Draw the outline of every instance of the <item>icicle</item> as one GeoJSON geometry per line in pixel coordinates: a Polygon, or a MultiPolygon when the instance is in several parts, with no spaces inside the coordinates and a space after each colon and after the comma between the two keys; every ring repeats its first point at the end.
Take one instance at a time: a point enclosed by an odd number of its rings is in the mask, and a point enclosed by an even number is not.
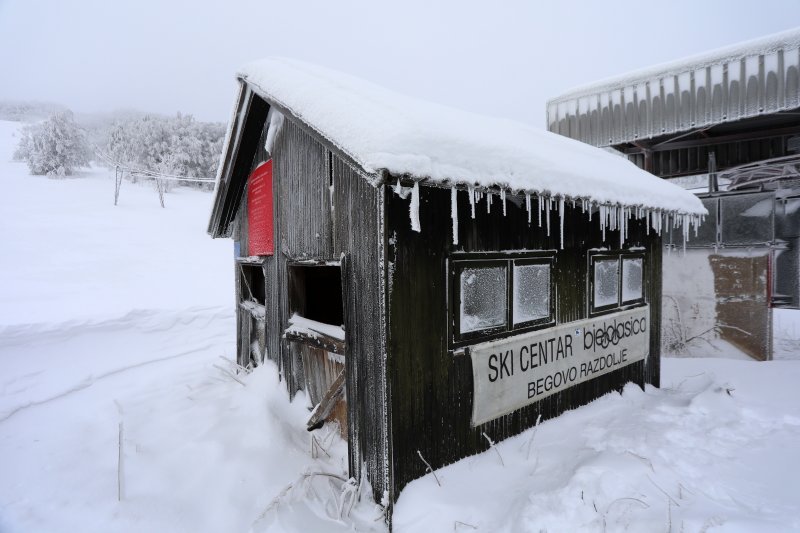
{"type": "Polygon", "coordinates": [[[492,195],[491,191],[487,191],[486,196],[486,205],[487,213],[490,213],[490,211],[492,200],[492,195]]]}
{"type": "Polygon", "coordinates": [[[628,227],[630,215],[630,208],[626,207],[623,212],[623,223],[622,227],[623,233],[623,242],[628,236],[628,227]]]}
{"type": "Polygon", "coordinates": [[[601,229],[602,233],[602,241],[605,242],[606,217],[604,216],[606,215],[605,210],[605,205],[600,204],[599,208],[599,212],[601,229]]]}
{"type": "Polygon", "coordinates": [[[398,177],[396,184],[393,189],[394,192],[400,197],[404,199],[407,197],[407,193],[405,194],[404,195],[403,187],[401,185],[400,180],[398,177]]]}
{"type": "Polygon", "coordinates": [[[619,206],[617,210],[619,220],[618,221],[620,240],[620,248],[623,248],[624,244],[625,236],[625,207],[619,206]]]}
{"type": "MultiPolygon", "coordinates": [[[[560,232],[560,248],[564,250],[564,204],[565,202],[563,197],[561,197],[559,203],[560,232]]],[[[573,207],[574,209],[574,202],[573,207]]]]}
{"type": "Polygon", "coordinates": [[[541,229],[542,225],[542,211],[544,206],[543,205],[543,199],[541,195],[538,195],[538,224],[541,229]]]}
{"type": "Polygon", "coordinates": [[[453,244],[456,245],[458,244],[458,221],[457,198],[457,190],[454,186],[451,190],[451,208],[452,230],[452,234],[453,244]]]}
{"type": "Polygon", "coordinates": [[[503,188],[500,192],[500,196],[502,203],[503,216],[505,217],[506,215],[506,192],[503,188]]]}
{"type": "Polygon", "coordinates": [[[682,220],[683,228],[682,228],[684,236],[683,245],[683,252],[685,255],[686,249],[686,245],[688,240],[689,232],[688,222],[687,217],[686,215],[682,215],[682,220]]]}
{"type": "Polygon", "coordinates": [[[528,223],[530,226],[531,220],[531,204],[530,193],[526,192],[525,196],[526,208],[528,216],[528,223]]]}
{"type": "Polygon", "coordinates": [[[589,219],[590,223],[592,219],[592,214],[594,207],[593,203],[591,202],[588,203],[588,209],[589,219]]]}
{"type": "Polygon", "coordinates": [[[684,244],[683,250],[684,248],[684,254],[686,249],[686,244],[689,239],[690,225],[690,220],[688,215],[684,214],[682,217],[683,221],[684,244]]]}
{"type": "Polygon", "coordinates": [[[471,218],[474,219],[476,215],[475,210],[475,193],[474,189],[470,187],[471,188],[468,188],[469,199],[471,208],[471,218]]]}
{"type": "Polygon", "coordinates": [[[419,193],[419,182],[415,182],[411,192],[410,213],[411,229],[417,232],[421,232],[420,222],[419,217],[419,206],[420,202],[419,193]]]}
{"type": "Polygon", "coordinates": [[[550,234],[550,228],[551,224],[550,221],[551,216],[550,216],[552,208],[552,200],[549,196],[546,201],[547,209],[547,221],[546,219],[547,225],[547,235],[549,238],[550,234]]]}

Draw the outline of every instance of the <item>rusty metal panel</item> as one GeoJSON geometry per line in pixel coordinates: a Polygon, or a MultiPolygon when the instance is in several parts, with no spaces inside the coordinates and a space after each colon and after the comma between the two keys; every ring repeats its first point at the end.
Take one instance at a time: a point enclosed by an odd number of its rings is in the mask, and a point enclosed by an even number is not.
{"type": "Polygon", "coordinates": [[[692,347],[708,348],[708,343],[717,338],[727,341],[752,358],[759,360],[772,359],[772,310],[770,306],[770,294],[771,250],[762,247],[755,249],[726,250],[709,248],[690,249],[684,253],[676,251],[664,255],[664,303],[662,327],[665,333],[665,351],[679,355],[692,354],[692,347]]]}
{"type": "Polygon", "coordinates": [[[714,285],[717,298],[717,319],[720,326],[720,338],[729,342],[757,360],[768,360],[772,358],[772,340],[771,311],[768,300],[769,291],[767,275],[769,268],[769,253],[763,255],[751,256],[711,255],[709,259],[714,276],[714,285]]]}
{"type": "Polygon", "coordinates": [[[549,130],[597,146],[609,146],[699,129],[722,122],[731,121],[800,108],[800,85],[797,80],[800,69],[800,31],[793,30],[698,57],[646,69],[575,90],[550,100],[547,105],[547,126],[549,130]],[[600,117],[597,126],[591,124],[594,116],[600,117]]]}

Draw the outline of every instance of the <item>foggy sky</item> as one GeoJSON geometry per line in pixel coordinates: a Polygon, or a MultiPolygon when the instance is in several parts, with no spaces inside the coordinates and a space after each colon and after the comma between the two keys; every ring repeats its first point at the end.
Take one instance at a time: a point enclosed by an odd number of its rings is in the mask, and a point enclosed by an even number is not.
{"type": "Polygon", "coordinates": [[[577,85],[791,28],[800,25],[800,0],[674,0],[627,2],[616,1],[440,2],[432,0],[393,2],[320,1],[316,2],[231,0],[226,2],[150,0],[0,0],[0,100],[36,100],[62,103],[79,112],[106,111],[122,108],[167,113],[186,112],[202,120],[228,120],[235,95],[235,72],[244,62],[270,55],[293,57],[348,72],[401,92],[461,108],[514,119],[544,128],[545,101],[577,85]]]}

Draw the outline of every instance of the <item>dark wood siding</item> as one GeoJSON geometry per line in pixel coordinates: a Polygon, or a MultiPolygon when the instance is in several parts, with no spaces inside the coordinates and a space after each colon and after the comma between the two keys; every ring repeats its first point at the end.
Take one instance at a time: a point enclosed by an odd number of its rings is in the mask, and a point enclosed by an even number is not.
{"type": "MultiPolygon", "coordinates": [[[[385,363],[385,334],[382,318],[384,314],[383,199],[380,189],[373,187],[365,178],[287,118],[276,140],[273,154],[276,224],[275,255],[263,259],[266,293],[266,340],[268,357],[277,363],[291,395],[304,388],[304,375],[301,353],[282,337],[289,319],[288,282],[288,265],[294,261],[342,261],[343,293],[346,340],[346,384],[350,471],[353,476],[361,475],[361,465],[365,464],[377,499],[389,485],[385,363]]],[[[241,239],[241,254],[247,256],[246,193],[239,211],[235,237],[241,239]]],[[[265,159],[266,155],[260,147],[253,160],[252,169],[265,159]]],[[[265,137],[263,133],[259,146],[263,147],[265,137]]]]}
{"type": "MultiPolygon", "coordinates": [[[[546,419],[588,402],[629,382],[659,384],[659,335],[654,331],[650,341],[650,358],[575,387],[476,428],[471,427],[473,378],[469,356],[453,356],[448,350],[447,325],[448,319],[447,257],[452,252],[557,249],[552,279],[556,286],[556,319],[558,324],[587,318],[587,277],[589,249],[604,246],[619,249],[618,232],[607,232],[607,242],[603,244],[597,218],[590,223],[580,209],[566,208],[564,249],[560,250],[558,216],[552,213],[550,238],[538,225],[535,211],[532,225],[528,226],[524,202],[507,202],[507,217],[503,216],[501,203],[496,195],[489,215],[484,202],[476,208],[476,220],[471,220],[467,192],[458,193],[459,245],[453,247],[449,190],[421,187],[420,210],[421,233],[412,232],[409,220],[409,202],[385,188],[388,243],[388,369],[390,397],[393,478],[392,499],[396,499],[404,485],[425,473],[425,466],[417,455],[418,450],[435,469],[488,448],[483,432],[496,441],[514,435],[533,425],[540,414],[546,419]]],[[[632,222],[626,247],[646,246],[645,299],[650,304],[652,324],[660,324],[660,239],[653,234],[646,238],[644,224],[632,222]]]]}
{"type": "MultiPolygon", "coordinates": [[[[293,261],[312,259],[323,261],[334,261],[331,243],[331,212],[328,189],[327,152],[323,147],[289,120],[286,120],[275,142],[273,155],[276,246],[272,271],[269,276],[276,291],[276,313],[268,337],[280,340],[284,329],[288,326],[289,310],[287,265],[293,261]]],[[[298,351],[291,348],[289,342],[277,340],[282,373],[286,381],[291,396],[304,387],[302,360],[298,351]]]]}
{"type": "Polygon", "coordinates": [[[335,204],[335,241],[337,254],[343,254],[344,297],[346,336],[346,388],[347,392],[351,475],[357,475],[362,464],[366,464],[376,501],[389,486],[389,458],[386,368],[386,335],[384,323],[385,309],[384,241],[382,216],[383,210],[383,198],[381,192],[344,162],[332,155],[335,204]]]}

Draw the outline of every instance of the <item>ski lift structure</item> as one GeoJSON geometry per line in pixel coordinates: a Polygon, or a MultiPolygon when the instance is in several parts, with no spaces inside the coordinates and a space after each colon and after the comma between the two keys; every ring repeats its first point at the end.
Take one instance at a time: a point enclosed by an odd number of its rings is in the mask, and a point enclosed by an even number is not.
{"type": "Polygon", "coordinates": [[[621,154],[645,170],[695,192],[710,213],[689,241],[674,230],[665,236],[663,320],[665,347],[679,352],[686,349],[686,339],[711,340],[714,336],[729,342],[754,359],[767,360],[798,356],[776,344],[776,317],[787,317],[785,310],[800,310],[800,71],[800,30],[795,29],[591,84],[550,100],[547,105],[548,130],[621,154]]]}
{"type": "Polygon", "coordinates": [[[165,208],[164,194],[167,190],[167,183],[171,182],[180,183],[206,183],[213,184],[214,180],[203,178],[180,176],[133,168],[115,163],[115,181],[114,206],[118,205],[121,187],[125,175],[134,180],[141,179],[152,180],[155,186],[161,208],[165,208]]]}
{"type": "Polygon", "coordinates": [[[131,179],[135,181],[139,179],[152,180],[156,190],[161,208],[165,208],[164,194],[167,190],[167,183],[171,182],[180,183],[203,183],[214,184],[213,179],[174,175],[143,169],[139,169],[122,164],[114,160],[96,145],[94,145],[95,153],[101,157],[110,166],[114,168],[115,172],[114,206],[118,205],[122,183],[126,175],[131,179]]]}

